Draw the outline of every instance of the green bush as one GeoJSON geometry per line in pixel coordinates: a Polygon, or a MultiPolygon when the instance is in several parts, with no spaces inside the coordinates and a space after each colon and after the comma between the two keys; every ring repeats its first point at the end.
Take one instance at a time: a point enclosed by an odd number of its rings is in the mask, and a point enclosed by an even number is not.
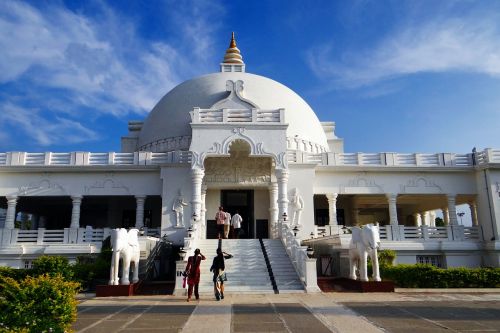
{"type": "Polygon", "coordinates": [[[76,264],[72,266],[74,274],[74,279],[82,284],[86,288],[91,287],[93,280],[108,280],[110,275],[110,270],[112,251],[110,237],[108,237],[102,242],[101,252],[97,255],[78,256],[76,264]]]}
{"type": "Polygon", "coordinates": [[[69,263],[67,258],[59,256],[42,256],[33,261],[33,266],[31,275],[40,275],[47,274],[51,276],[61,275],[65,280],[72,280],[73,276],[73,269],[69,263]]]}
{"type": "Polygon", "coordinates": [[[381,275],[384,280],[392,280],[396,286],[406,288],[500,288],[500,268],[477,268],[473,269],[465,268],[457,268],[443,269],[430,265],[421,265],[423,264],[409,265],[404,264],[395,266],[380,265],[381,275]]]}
{"type": "Polygon", "coordinates": [[[29,270],[25,269],[17,269],[9,267],[1,266],[0,267],[0,277],[9,277],[19,281],[20,280],[24,279],[28,274],[29,270]]]}
{"type": "Polygon", "coordinates": [[[377,257],[378,255],[379,264],[380,266],[385,265],[389,266],[393,266],[395,258],[396,258],[396,251],[387,249],[379,251],[378,250],[377,257]]]}
{"type": "Polygon", "coordinates": [[[75,296],[79,289],[79,283],[68,281],[60,275],[51,276],[49,275],[40,275],[35,277],[27,276],[24,280],[18,281],[9,277],[0,277],[0,332],[34,332],[38,333],[45,332],[72,332],[71,325],[76,319],[77,310],[75,296]]]}

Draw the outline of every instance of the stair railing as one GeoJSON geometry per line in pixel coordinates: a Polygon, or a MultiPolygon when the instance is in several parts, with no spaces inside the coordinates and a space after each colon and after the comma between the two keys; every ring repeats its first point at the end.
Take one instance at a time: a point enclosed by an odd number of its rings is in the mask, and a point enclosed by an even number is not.
{"type": "Polygon", "coordinates": [[[307,292],[321,292],[317,284],[316,258],[307,256],[307,246],[302,246],[300,237],[296,236],[292,227],[286,223],[282,223],[282,237],[281,239],[286,251],[290,258],[295,269],[307,292]]]}

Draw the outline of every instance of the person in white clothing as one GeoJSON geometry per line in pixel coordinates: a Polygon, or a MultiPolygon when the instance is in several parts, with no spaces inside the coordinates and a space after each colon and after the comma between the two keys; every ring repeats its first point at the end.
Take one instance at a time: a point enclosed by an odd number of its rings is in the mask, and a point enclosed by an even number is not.
{"type": "Polygon", "coordinates": [[[231,225],[233,228],[233,237],[235,238],[239,238],[241,228],[242,218],[239,214],[239,213],[240,212],[236,211],[231,220],[231,225]]]}
{"type": "Polygon", "coordinates": [[[224,238],[227,239],[229,235],[231,219],[231,214],[229,212],[225,212],[226,216],[226,218],[224,222],[224,238]]]}

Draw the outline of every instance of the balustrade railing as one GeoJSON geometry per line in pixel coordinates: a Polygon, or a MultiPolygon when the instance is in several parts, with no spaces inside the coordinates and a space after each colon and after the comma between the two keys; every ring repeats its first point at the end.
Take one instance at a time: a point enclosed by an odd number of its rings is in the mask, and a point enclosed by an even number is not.
{"type": "MultiPolygon", "coordinates": [[[[59,229],[51,229],[39,228],[35,230],[5,229],[0,228],[0,246],[5,246],[19,244],[34,244],[38,245],[61,244],[86,244],[90,243],[95,244],[99,244],[110,235],[111,228],[94,228],[88,227],[86,228],[77,228],[73,229],[69,228],[59,229]]],[[[144,236],[160,237],[160,228],[144,228],[144,236]]]]}
{"type": "Polygon", "coordinates": [[[307,292],[319,292],[320,290],[317,284],[316,259],[314,258],[309,258],[306,250],[308,246],[302,246],[300,238],[295,236],[292,226],[282,222],[281,229],[281,239],[286,251],[290,258],[300,279],[303,283],[307,292]]]}
{"type": "MultiPolygon", "coordinates": [[[[487,149],[481,152],[466,154],[441,153],[430,154],[370,153],[330,153],[306,152],[298,150],[287,150],[288,163],[304,163],[337,166],[363,166],[426,167],[471,167],[475,164],[480,165],[491,163],[500,163],[500,150],[487,149]]],[[[0,166],[83,166],[88,165],[92,166],[115,165],[155,165],[173,163],[191,163],[191,153],[187,151],[175,151],[160,153],[142,151],[133,153],[117,153],[113,152],[105,153],[82,152],[60,153],[54,153],[50,152],[42,153],[14,152],[0,153],[0,166]]],[[[272,113],[268,114],[260,110],[262,117],[257,119],[267,120],[279,117],[272,113]]],[[[242,114],[234,114],[234,119],[240,119],[242,114]]]]}
{"type": "Polygon", "coordinates": [[[466,240],[481,241],[483,240],[482,236],[481,227],[479,226],[466,227],[461,225],[451,225],[440,227],[422,225],[417,227],[397,225],[386,225],[380,227],[380,236],[381,240],[394,241],[410,241],[414,240],[421,241],[437,241],[448,240],[461,241],[466,240]]]}
{"type": "Polygon", "coordinates": [[[208,109],[194,108],[194,110],[190,112],[192,122],[195,123],[284,123],[284,109],[265,110],[257,109],[208,109]]]}
{"type": "Polygon", "coordinates": [[[306,163],[336,166],[367,166],[422,167],[471,167],[476,164],[479,165],[491,163],[500,163],[500,150],[487,149],[482,152],[463,154],[444,153],[428,154],[416,153],[412,154],[400,153],[314,153],[291,149],[287,151],[288,163],[306,163]]]}

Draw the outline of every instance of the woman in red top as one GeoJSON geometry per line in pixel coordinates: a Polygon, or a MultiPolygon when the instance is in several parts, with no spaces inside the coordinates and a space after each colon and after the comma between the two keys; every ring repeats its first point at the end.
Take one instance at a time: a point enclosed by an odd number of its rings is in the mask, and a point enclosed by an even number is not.
{"type": "Polygon", "coordinates": [[[200,253],[200,249],[195,249],[194,256],[189,256],[187,264],[185,271],[186,276],[187,274],[188,291],[188,295],[187,302],[189,302],[191,298],[194,288],[195,297],[198,301],[199,297],[198,289],[200,280],[200,267],[201,261],[206,259],[204,255],[200,253]]]}

